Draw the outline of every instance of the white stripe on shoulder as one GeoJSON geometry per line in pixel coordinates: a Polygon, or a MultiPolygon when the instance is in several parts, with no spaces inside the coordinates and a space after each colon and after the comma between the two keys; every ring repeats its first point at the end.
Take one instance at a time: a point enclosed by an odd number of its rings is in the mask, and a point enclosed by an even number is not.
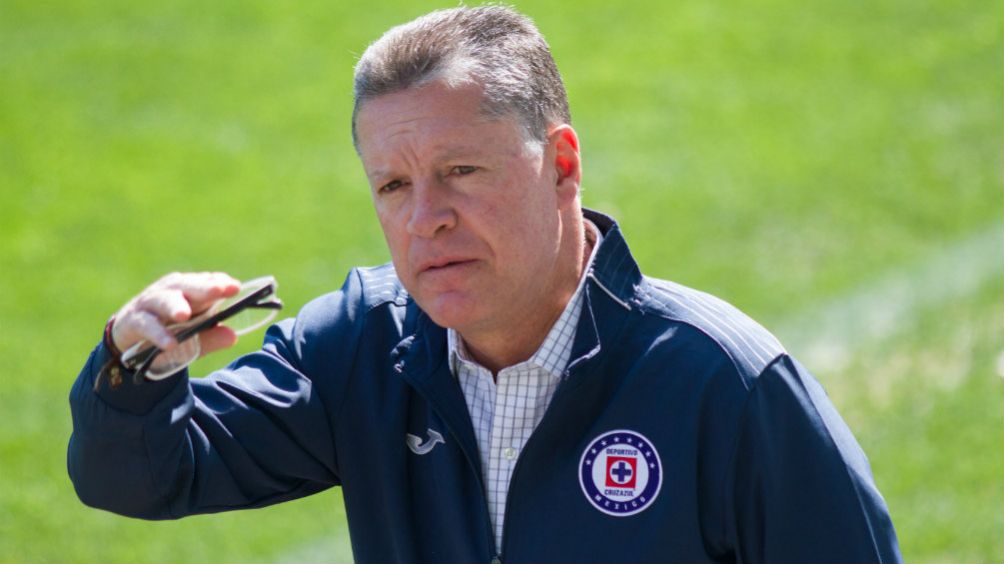
{"type": "Polygon", "coordinates": [[[723,318],[737,324],[736,328],[743,341],[751,348],[756,348],[766,357],[768,362],[784,351],[783,345],[769,332],[749,317],[734,307],[718,298],[702,292],[695,292],[695,296],[698,301],[723,318]]]}
{"type": "Polygon", "coordinates": [[[357,269],[363,285],[365,294],[370,302],[377,303],[396,300],[407,294],[392,266],[388,264],[376,267],[362,268],[357,269]]]}
{"type": "Polygon", "coordinates": [[[771,333],[732,305],[714,296],[675,283],[646,277],[647,284],[658,292],[647,296],[663,307],[665,315],[694,326],[719,342],[736,363],[756,375],[778,356],[785,353],[783,346],[771,333]]]}

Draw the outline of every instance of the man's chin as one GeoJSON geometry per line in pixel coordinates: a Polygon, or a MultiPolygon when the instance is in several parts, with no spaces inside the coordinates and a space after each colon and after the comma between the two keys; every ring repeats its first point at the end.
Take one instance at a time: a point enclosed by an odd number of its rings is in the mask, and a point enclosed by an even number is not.
{"type": "Polygon", "coordinates": [[[451,292],[438,295],[428,299],[416,299],[420,308],[438,325],[445,328],[451,328],[461,332],[474,324],[477,317],[477,301],[464,294],[457,292],[451,292]]]}

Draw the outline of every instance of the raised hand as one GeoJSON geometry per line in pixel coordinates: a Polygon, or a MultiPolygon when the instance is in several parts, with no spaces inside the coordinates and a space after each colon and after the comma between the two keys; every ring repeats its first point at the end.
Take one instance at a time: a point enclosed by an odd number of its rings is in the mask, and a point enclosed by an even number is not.
{"type": "MultiPolygon", "coordinates": [[[[176,339],[168,329],[168,325],[185,321],[206,310],[218,300],[235,295],[241,288],[239,281],[222,272],[203,272],[199,273],[174,273],[166,275],[149,286],[128,302],[115,314],[111,334],[114,345],[122,352],[143,339],[165,351],[171,351],[177,344],[176,339]]],[[[233,330],[224,326],[216,326],[200,333],[200,347],[203,354],[231,346],[236,342],[237,337],[233,330]]]]}

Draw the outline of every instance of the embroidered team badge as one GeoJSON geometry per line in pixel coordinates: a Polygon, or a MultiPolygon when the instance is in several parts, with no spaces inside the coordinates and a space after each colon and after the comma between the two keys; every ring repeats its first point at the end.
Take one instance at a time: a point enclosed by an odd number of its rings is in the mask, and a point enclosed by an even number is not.
{"type": "Polygon", "coordinates": [[[609,515],[621,517],[633,515],[646,509],[658,497],[662,481],[662,469],[659,455],[650,441],[638,433],[628,430],[618,430],[608,432],[594,439],[584,452],[580,461],[579,480],[585,496],[596,509],[609,515]]]}

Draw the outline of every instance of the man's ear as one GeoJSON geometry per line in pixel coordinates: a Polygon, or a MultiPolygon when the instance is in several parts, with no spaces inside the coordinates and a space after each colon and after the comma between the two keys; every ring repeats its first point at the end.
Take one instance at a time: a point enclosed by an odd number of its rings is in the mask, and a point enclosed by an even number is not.
{"type": "Polygon", "coordinates": [[[558,195],[559,203],[563,204],[573,202],[578,195],[581,182],[581,162],[578,137],[574,129],[568,124],[555,126],[549,131],[548,142],[553,161],[552,163],[556,172],[556,190],[558,195]]]}

